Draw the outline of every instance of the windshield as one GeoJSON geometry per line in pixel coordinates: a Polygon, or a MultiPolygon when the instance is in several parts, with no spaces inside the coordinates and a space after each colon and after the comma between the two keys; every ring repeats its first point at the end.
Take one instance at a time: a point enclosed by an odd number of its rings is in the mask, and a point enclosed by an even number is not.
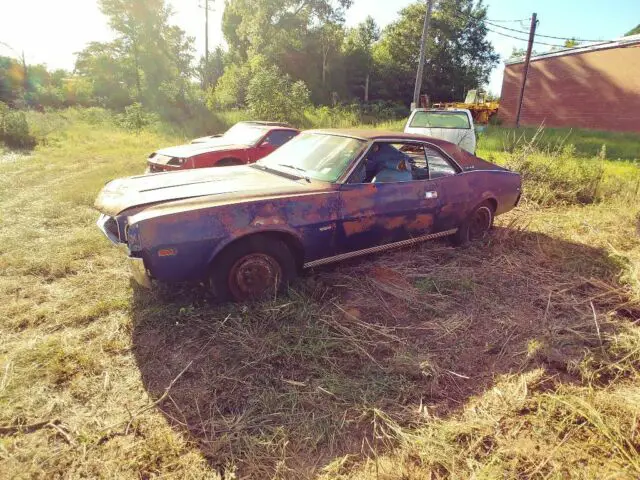
{"type": "Polygon", "coordinates": [[[417,111],[411,122],[410,127],[419,128],[440,128],[463,129],[470,129],[469,121],[466,112],[440,111],[417,111]]]}
{"type": "Polygon", "coordinates": [[[271,154],[256,163],[257,165],[286,173],[328,182],[336,182],[367,144],[365,141],[348,137],[318,133],[302,133],[271,154]]]}
{"type": "Polygon", "coordinates": [[[229,142],[231,144],[254,145],[264,136],[267,131],[264,127],[252,126],[244,124],[236,124],[228,130],[223,136],[224,140],[229,142]]]}

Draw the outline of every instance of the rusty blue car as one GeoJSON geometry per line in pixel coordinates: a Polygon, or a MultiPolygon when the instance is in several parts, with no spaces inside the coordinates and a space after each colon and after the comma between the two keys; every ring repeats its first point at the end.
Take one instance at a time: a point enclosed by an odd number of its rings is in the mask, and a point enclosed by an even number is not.
{"type": "Polygon", "coordinates": [[[305,269],[449,236],[454,244],[463,244],[484,237],[491,229],[495,217],[516,207],[521,197],[521,175],[476,157],[449,142],[418,135],[383,131],[313,130],[302,133],[278,150],[254,164],[154,174],[114,180],[105,185],[94,204],[101,213],[97,224],[106,237],[126,251],[134,278],[142,285],[149,287],[154,279],[161,282],[204,281],[220,299],[247,301],[281,291],[305,269]]]}

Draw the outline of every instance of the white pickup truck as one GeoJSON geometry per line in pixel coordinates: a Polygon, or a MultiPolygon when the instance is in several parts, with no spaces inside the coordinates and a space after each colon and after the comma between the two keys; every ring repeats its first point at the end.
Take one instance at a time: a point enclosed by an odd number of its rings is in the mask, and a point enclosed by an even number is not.
{"type": "Polygon", "coordinates": [[[475,154],[476,148],[476,138],[473,119],[470,110],[460,109],[426,109],[421,108],[413,110],[405,127],[404,132],[418,134],[432,137],[448,141],[457,145],[470,153],[475,154]]]}

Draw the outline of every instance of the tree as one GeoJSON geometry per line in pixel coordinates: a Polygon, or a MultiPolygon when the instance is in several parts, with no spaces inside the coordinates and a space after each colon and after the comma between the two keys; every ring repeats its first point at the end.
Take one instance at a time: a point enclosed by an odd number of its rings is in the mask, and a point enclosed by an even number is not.
{"type": "Polygon", "coordinates": [[[210,91],[207,101],[209,109],[239,107],[245,105],[247,89],[251,75],[251,66],[246,62],[240,65],[231,64],[226,67],[223,74],[218,81],[216,87],[210,91]]]}
{"type": "Polygon", "coordinates": [[[108,18],[109,24],[116,34],[114,42],[104,43],[94,42],[77,55],[76,72],[94,81],[97,94],[106,98],[106,104],[122,108],[134,99],[139,101],[146,107],[163,111],[175,106],[185,110],[190,83],[193,72],[193,38],[186,36],[183,30],[168,23],[172,12],[163,0],[100,0],[99,4],[102,11],[108,18]]]}
{"type": "Polygon", "coordinates": [[[221,46],[217,46],[213,53],[209,55],[208,63],[204,56],[200,60],[197,70],[201,86],[203,89],[208,88],[214,88],[220,78],[224,74],[225,62],[225,52],[221,46]]]}
{"type": "Polygon", "coordinates": [[[292,121],[299,124],[303,122],[305,109],[311,104],[309,91],[303,81],[294,82],[288,75],[282,73],[277,66],[271,65],[258,69],[249,83],[247,93],[247,103],[251,111],[256,118],[268,118],[278,121],[292,121]]]}
{"type": "Polygon", "coordinates": [[[327,22],[342,23],[344,10],[350,7],[354,0],[228,0],[223,15],[222,29],[232,55],[246,61],[251,54],[261,54],[271,60],[275,59],[273,55],[280,53],[283,47],[290,46],[300,47],[306,34],[315,26],[320,26],[327,22]]]}
{"type": "Polygon", "coordinates": [[[637,26],[625,34],[625,36],[630,36],[638,34],[640,34],[640,24],[637,25],[637,26]]]}
{"type": "Polygon", "coordinates": [[[327,73],[330,68],[330,59],[333,54],[339,53],[344,36],[344,31],[341,25],[331,22],[327,22],[318,29],[319,33],[319,42],[321,47],[322,67],[322,84],[326,89],[327,79],[327,73]]]}
{"type": "Polygon", "coordinates": [[[25,76],[23,68],[15,59],[8,57],[0,56],[0,102],[13,106],[20,100],[24,99],[25,90],[24,89],[24,83],[25,76]]]}
{"type": "MultiPolygon", "coordinates": [[[[523,59],[525,58],[526,54],[526,49],[522,48],[516,48],[514,47],[511,54],[509,58],[510,60],[523,59]]],[[[532,51],[531,56],[535,56],[539,54],[537,51],[533,50],[532,51]]]]}
{"type": "MultiPolygon", "coordinates": [[[[472,0],[441,0],[434,9],[427,46],[423,85],[422,91],[426,92],[434,101],[462,100],[467,90],[478,87],[487,82],[491,71],[500,59],[487,39],[486,9],[480,0],[477,4],[472,0]]],[[[420,1],[407,7],[400,12],[400,18],[385,29],[381,41],[375,46],[374,53],[377,68],[381,70],[372,86],[379,97],[391,99],[409,101],[412,95],[419,54],[419,48],[426,6],[420,1]]]]}
{"type": "Polygon", "coordinates": [[[229,49],[229,58],[233,63],[240,64],[249,61],[254,55],[260,55],[267,59],[268,64],[278,66],[281,71],[296,79],[302,79],[310,88],[315,101],[326,101],[328,92],[334,91],[340,83],[340,75],[330,75],[331,71],[337,72],[339,68],[339,54],[344,16],[344,10],[351,5],[352,0],[228,0],[223,17],[222,29],[229,49]]]}
{"type": "Polygon", "coordinates": [[[570,38],[572,39],[565,40],[564,44],[564,48],[574,48],[580,45],[580,41],[579,43],[575,38],[570,38]]]}
{"type": "Polygon", "coordinates": [[[359,97],[363,94],[365,103],[369,101],[369,91],[370,79],[374,66],[374,58],[373,51],[374,45],[380,38],[380,30],[373,17],[369,16],[356,27],[349,30],[343,46],[344,60],[346,66],[349,92],[355,97],[359,97]]]}

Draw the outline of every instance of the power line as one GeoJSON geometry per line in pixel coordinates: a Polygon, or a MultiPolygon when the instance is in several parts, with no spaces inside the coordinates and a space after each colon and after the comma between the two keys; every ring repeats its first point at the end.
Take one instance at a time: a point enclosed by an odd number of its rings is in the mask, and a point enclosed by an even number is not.
{"type": "MultiPolygon", "coordinates": [[[[467,21],[471,19],[489,24],[490,22],[484,19],[479,18],[471,14],[466,14],[459,10],[454,10],[454,13],[459,19],[467,21]]],[[[526,42],[528,42],[528,38],[516,37],[508,34],[493,30],[487,27],[486,27],[488,31],[502,36],[526,42]]],[[[559,47],[564,48],[564,45],[554,44],[543,42],[535,41],[536,44],[554,47],[559,47]]],[[[529,32],[525,32],[512,29],[507,29],[515,31],[519,33],[529,34],[529,32]]],[[[507,28],[496,25],[493,25],[502,28],[507,28]]]]}
{"type": "MultiPolygon", "coordinates": [[[[528,42],[528,39],[519,37],[517,37],[487,28],[488,31],[502,36],[522,41],[527,42],[528,42]]],[[[547,43],[545,42],[534,41],[535,44],[548,46],[555,47],[565,48],[565,45],[547,43]]]]}
{"type": "MultiPolygon", "coordinates": [[[[565,37],[552,36],[536,33],[536,36],[546,38],[558,40],[571,40],[581,42],[610,42],[614,40],[597,40],[583,39],[572,37],[569,38],[565,37]]],[[[528,32],[507,27],[500,25],[495,24],[488,20],[485,20],[487,24],[491,25],[495,27],[514,32],[523,34],[527,34],[528,32]]]]}
{"type": "MultiPolygon", "coordinates": [[[[466,20],[471,19],[479,21],[483,21],[492,26],[498,28],[516,33],[528,35],[529,31],[520,30],[496,24],[497,20],[482,19],[475,16],[470,13],[466,14],[459,10],[454,11],[460,15],[464,16],[466,20]]],[[[563,37],[546,35],[540,34],[536,32],[536,37],[548,38],[550,39],[567,41],[586,42],[612,42],[616,40],[601,40],[603,39],[596,40],[584,39],[572,37],[563,37]]],[[[535,42],[543,45],[558,46],[565,46],[563,45],[559,45],[547,44],[543,42],[535,42]]],[[[499,22],[511,22],[511,20],[505,20],[499,22]]],[[[509,35],[501,34],[504,36],[509,37],[509,35]]],[[[513,20],[514,23],[517,20],[513,20]]],[[[493,31],[495,33],[501,33],[493,31]]]]}
{"type": "Polygon", "coordinates": [[[529,18],[520,19],[508,20],[500,20],[490,19],[486,19],[487,22],[504,23],[521,23],[525,21],[529,21],[530,20],[530,16],[529,18]]]}

